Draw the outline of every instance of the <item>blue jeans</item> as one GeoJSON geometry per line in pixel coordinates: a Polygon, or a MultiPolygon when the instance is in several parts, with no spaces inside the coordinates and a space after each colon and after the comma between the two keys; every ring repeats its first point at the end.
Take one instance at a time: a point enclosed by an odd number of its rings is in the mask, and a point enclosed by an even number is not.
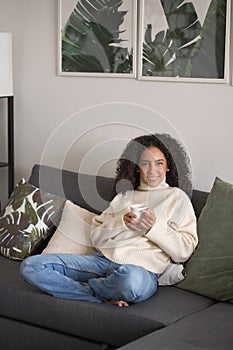
{"type": "Polygon", "coordinates": [[[153,295],[157,289],[157,274],[148,271],[141,267],[130,264],[121,265],[113,262],[106,258],[99,251],[95,254],[90,256],[85,256],[74,254],[46,254],[32,256],[24,260],[21,265],[21,276],[28,282],[36,286],[47,293],[60,298],[83,300],[100,303],[106,300],[122,300],[131,303],[136,303],[147,299],[153,295]]]}

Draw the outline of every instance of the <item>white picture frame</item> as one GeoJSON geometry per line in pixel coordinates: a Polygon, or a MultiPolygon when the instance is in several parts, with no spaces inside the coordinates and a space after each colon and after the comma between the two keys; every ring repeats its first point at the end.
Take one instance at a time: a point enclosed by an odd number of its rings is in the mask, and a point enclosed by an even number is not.
{"type": "Polygon", "coordinates": [[[115,13],[105,12],[104,6],[97,0],[58,0],[58,75],[67,76],[81,76],[135,78],[137,73],[136,63],[137,59],[137,50],[136,46],[137,40],[137,2],[134,0],[124,0],[119,7],[119,1],[116,1],[115,13]],[[118,35],[114,34],[116,28],[120,31],[118,35]],[[109,44],[111,38],[113,38],[113,43],[109,44]],[[123,22],[118,27],[119,21],[123,22]],[[103,24],[102,18],[105,22],[103,24]]]}
{"type": "Polygon", "coordinates": [[[180,1],[176,14],[176,18],[170,16],[171,8],[178,1],[164,0],[159,1],[149,0],[140,0],[139,17],[138,69],[138,79],[141,80],[185,82],[229,83],[229,62],[230,40],[230,0],[223,0],[226,7],[224,22],[224,26],[215,18],[213,10],[214,0],[206,0],[180,1]],[[184,22],[187,26],[186,35],[193,40],[185,43],[185,38],[180,37],[181,46],[176,45],[179,39],[172,39],[172,31],[177,30],[183,31],[184,22]],[[218,47],[209,47],[205,46],[209,40],[213,46],[219,32],[224,40],[219,40],[218,47]],[[197,15],[197,21],[188,22],[189,18],[184,16],[190,16],[190,8],[193,12],[192,5],[197,15]],[[177,23],[182,23],[179,29],[177,23]],[[192,38],[192,28],[195,34],[192,38]],[[204,48],[210,49],[208,50],[204,52],[204,48]],[[162,3],[167,7],[163,8],[162,3]],[[203,29],[208,29],[208,34],[206,30],[203,29]],[[189,8],[187,12],[187,5],[189,8]],[[213,31],[216,30],[217,34],[213,31]]]}

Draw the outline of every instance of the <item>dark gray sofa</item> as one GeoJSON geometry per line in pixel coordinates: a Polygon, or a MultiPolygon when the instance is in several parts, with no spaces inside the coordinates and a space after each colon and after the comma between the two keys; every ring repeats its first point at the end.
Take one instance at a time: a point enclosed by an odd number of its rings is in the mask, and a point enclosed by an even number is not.
{"type": "MultiPolygon", "coordinates": [[[[177,349],[181,350],[194,349],[228,350],[233,349],[233,333],[230,328],[233,322],[233,304],[219,302],[178,288],[174,286],[160,287],[155,295],[144,302],[124,308],[119,308],[113,305],[89,303],[90,302],[58,299],[44,293],[23,281],[19,275],[20,262],[10,260],[0,255],[0,349],[17,350],[39,349],[48,350],[74,350],[120,349],[124,350],[153,349],[177,349]]],[[[111,191],[114,179],[104,177],[79,174],[46,166],[34,165],[29,182],[49,192],[64,196],[80,206],[98,213],[105,208],[112,197],[111,191]],[[97,200],[95,185],[100,196],[104,200],[97,200]]],[[[197,215],[198,217],[209,193],[194,190],[192,200],[197,215]]]]}

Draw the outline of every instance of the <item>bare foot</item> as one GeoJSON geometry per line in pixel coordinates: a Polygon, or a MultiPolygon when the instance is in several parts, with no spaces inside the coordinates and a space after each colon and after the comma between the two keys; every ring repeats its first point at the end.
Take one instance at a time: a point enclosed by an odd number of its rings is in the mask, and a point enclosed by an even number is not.
{"type": "Polygon", "coordinates": [[[117,305],[119,307],[125,307],[130,305],[126,302],[124,301],[111,300],[107,300],[109,301],[104,301],[101,303],[108,304],[117,305]]]}

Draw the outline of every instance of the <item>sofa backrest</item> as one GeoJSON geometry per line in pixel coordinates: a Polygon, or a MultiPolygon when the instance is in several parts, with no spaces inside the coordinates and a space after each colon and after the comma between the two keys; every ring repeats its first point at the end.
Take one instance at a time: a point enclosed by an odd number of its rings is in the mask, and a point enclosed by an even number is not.
{"type": "MultiPolygon", "coordinates": [[[[76,173],[68,170],[63,170],[49,166],[36,164],[33,168],[29,180],[30,183],[39,188],[51,193],[56,194],[70,200],[76,204],[88,210],[99,213],[108,207],[109,202],[113,199],[113,183],[114,179],[109,177],[89,175],[76,173]]],[[[193,190],[192,201],[196,215],[199,217],[201,211],[206,201],[208,194],[209,193],[197,190],[193,190]]]]}
{"type": "Polygon", "coordinates": [[[76,173],[68,170],[63,170],[49,166],[36,164],[33,168],[29,180],[30,183],[48,192],[59,195],[88,210],[99,213],[108,207],[109,202],[113,199],[113,178],[76,173]]]}

